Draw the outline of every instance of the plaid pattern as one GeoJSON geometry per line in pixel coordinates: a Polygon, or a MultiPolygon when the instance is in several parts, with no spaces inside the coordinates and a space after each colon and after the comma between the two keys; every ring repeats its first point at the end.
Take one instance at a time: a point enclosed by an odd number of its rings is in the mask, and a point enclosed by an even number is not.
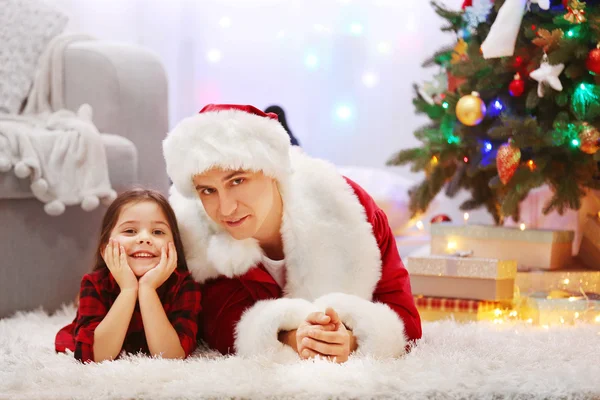
{"type": "MultiPolygon", "coordinates": [[[[60,330],[56,336],[55,347],[57,352],[64,352],[68,349],[74,352],[75,358],[83,362],[94,361],[93,346],[95,329],[100,324],[119,294],[120,289],[109,270],[105,268],[85,275],[82,280],[80,294],[79,307],[74,321],[60,330]]],[[[192,279],[189,273],[175,270],[171,276],[157,289],[157,293],[163,305],[166,315],[178,334],[183,349],[187,357],[197,347],[198,320],[201,309],[201,293],[199,284],[192,279]]],[[[139,303],[136,304],[123,345],[122,350],[128,353],[134,353],[141,352],[149,355],[139,303]]]]}
{"type": "Polygon", "coordinates": [[[483,301],[451,298],[414,296],[416,306],[420,310],[433,310],[437,311],[460,312],[476,313],[481,310],[499,307],[499,303],[483,301]]]}

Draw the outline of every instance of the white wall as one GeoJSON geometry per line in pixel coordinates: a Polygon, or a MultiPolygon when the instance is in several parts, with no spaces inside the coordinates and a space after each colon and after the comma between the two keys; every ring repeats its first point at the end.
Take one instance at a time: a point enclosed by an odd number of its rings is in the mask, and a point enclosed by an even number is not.
{"type": "MultiPolygon", "coordinates": [[[[60,0],[52,0],[71,16],[69,30],[89,33],[101,38],[139,43],[152,49],[162,58],[169,77],[171,125],[211,102],[252,104],[260,108],[279,103],[286,111],[290,127],[308,153],[342,165],[381,167],[397,150],[419,144],[412,134],[414,129],[427,122],[427,118],[414,116],[412,84],[431,77],[438,69],[423,70],[420,63],[438,49],[455,41],[453,35],[439,31],[443,21],[435,15],[428,1],[387,0],[60,0]],[[374,87],[364,86],[363,76],[367,71],[378,77],[374,87]],[[347,120],[340,119],[336,113],[340,105],[346,105],[352,113],[347,120]],[[220,51],[221,59],[211,63],[206,56],[213,49],[220,51]],[[310,54],[317,56],[318,65],[312,69],[305,64],[310,54]],[[231,25],[222,28],[220,21],[227,16],[231,25]]],[[[453,201],[443,207],[447,214],[462,218],[453,201]]],[[[399,168],[398,173],[416,180],[422,176],[409,173],[407,168],[399,168]]],[[[445,0],[447,5],[458,9],[463,0],[445,0]]],[[[475,220],[490,220],[484,212],[472,214],[475,220]]]]}

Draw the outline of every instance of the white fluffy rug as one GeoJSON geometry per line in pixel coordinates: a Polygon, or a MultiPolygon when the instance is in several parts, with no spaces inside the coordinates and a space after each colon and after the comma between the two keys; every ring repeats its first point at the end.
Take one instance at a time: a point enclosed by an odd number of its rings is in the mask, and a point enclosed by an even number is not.
{"type": "Polygon", "coordinates": [[[18,314],[11,318],[0,320],[0,399],[60,399],[75,398],[90,399],[139,398],[143,399],[240,397],[247,398],[436,398],[449,399],[478,398],[600,398],[600,325],[584,325],[546,329],[523,326],[501,326],[484,323],[461,325],[451,321],[424,324],[424,339],[406,358],[390,361],[381,361],[355,357],[342,366],[322,361],[309,361],[288,365],[275,365],[265,360],[217,357],[213,354],[197,355],[185,361],[173,361],[134,356],[113,362],[85,365],[78,363],[71,356],[54,353],[53,341],[56,331],[72,319],[75,309],[68,307],[51,317],[40,311],[18,314]]]}

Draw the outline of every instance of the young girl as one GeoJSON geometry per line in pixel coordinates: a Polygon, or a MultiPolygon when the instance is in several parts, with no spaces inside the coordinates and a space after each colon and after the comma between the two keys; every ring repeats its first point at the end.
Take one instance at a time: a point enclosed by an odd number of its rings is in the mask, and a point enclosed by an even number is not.
{"type": "Polygon", "coordinates": [[[110,360],[117,358],[123,350],[129,353],[141,352],[155,356],[160,355],[164,358],[186,358],[196,347],[201,295],[199,285],[190,277],[184,257],[183,247],[174,212],[163,195],[151,190],[136,189],[123,193],[110,205],[103,219],[100,241],[93,271],[82,278],[77,315],[73,322],[60,330],[55,339],[56,352],[73,351],[76,358],[82,362],[110,360]]]}

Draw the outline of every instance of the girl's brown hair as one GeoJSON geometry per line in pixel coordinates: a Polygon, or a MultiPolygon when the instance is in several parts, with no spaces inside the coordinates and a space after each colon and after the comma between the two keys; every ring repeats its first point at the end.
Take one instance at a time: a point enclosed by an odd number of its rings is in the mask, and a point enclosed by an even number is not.
{"type": "Polygon", "coordinates": [[[172,232],[178,263],[177,268],[184,271],[188,270],[183,248],[180,232],[178,228],[176,216],[172,208],[165,197],[159,192],[154,190],[138,188],[126,191],[117,197],[108,208],[103,218],[99,243],[96,254],[96,259],[93,271],[103,268],[108,268],[102,256],[102,254],[110,239],[110,235],[118,220],[122,210],[126,206],[133,203],[137,203],[145,201],[152,201],[160,207],[167,219],[167,222],[172,232]]]}

